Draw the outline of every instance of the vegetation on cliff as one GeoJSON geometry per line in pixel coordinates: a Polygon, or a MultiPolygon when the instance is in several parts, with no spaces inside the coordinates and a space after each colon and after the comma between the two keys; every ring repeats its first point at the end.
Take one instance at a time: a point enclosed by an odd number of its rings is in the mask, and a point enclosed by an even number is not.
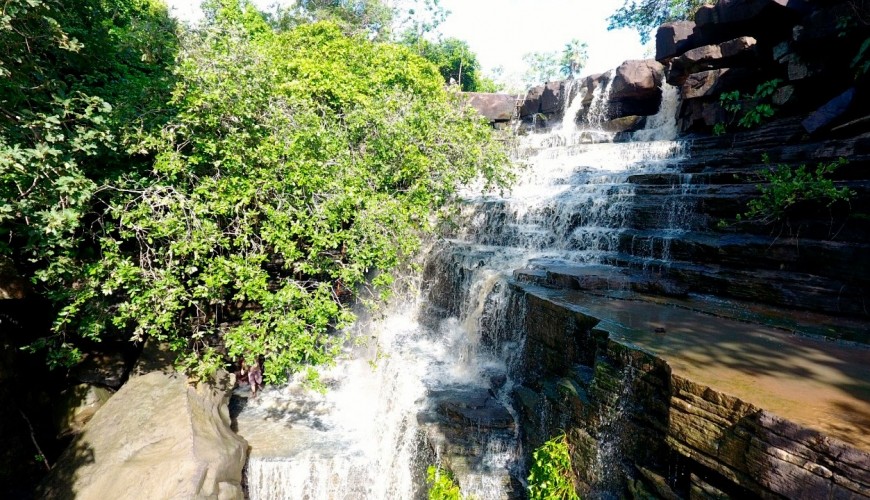
{"type": "Polygon", "coordinates": [[[637,31],[643,44],[649,42],[652,34],[661,24],[672,21],[692,19],[698,8],[703,5],[715,2],[711,0],[625,0],[624,4],[608,18],[609,23],[608,29],[630,28],[637,31]]]}
{"type": "Polygon", "coordinates": [[[2,92],[5,113],[0,141],[0,225],[4,238],[3,249],[58,308],[52,334],[33,347],[49,347],[52,365],[77,363],[80,342],[116,337],[167,342],[190,371],[205,376],[231,358],[265,359],[265,379],[274,382],[332,359],[341,339],[334,332],[353,319],[348,306],[361,288],[389,286],[392,272],[419,248],[421,232],[432,229],[433,215],[453,198],[459,185],[482,176],[489,185],[504,185],[509,179],[505,154],[486,124],[446,90],[438,69],[405,47],[371,41],[365,33],[349,37],[331,22],[305,23],[287,31],[277,30],[245,1],[218,0],[208,3],[205,25],[178,35],[163,6],[152,1],[90,0],[84,8],[57,1],[21,1],[6,10],[2,35],[10,51],[3,55],[3,69],[11,75],[2,92]]]}

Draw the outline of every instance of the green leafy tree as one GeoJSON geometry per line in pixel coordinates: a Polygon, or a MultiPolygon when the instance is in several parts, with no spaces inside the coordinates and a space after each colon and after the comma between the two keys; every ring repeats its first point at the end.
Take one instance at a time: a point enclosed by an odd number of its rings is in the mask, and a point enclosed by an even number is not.
{"type": "Polygon", "coordinates": [[[304,24],[322,21],[329,21],[339,26],[343,33],[349,36],[363,36],[370,39],[386,40],[389,36],[394,18],[394,11],[388,4],[381,0],[302,0],[287,7],[277,7],[275,11],[266,16],[271,25],[284,31],[289,30],[304,24]]]}
{"type": "Polygon", "coordinates": [[[495,84],[483,76],[476,55],[470,48],[466,42],[455,38],[446,38],[434,42],[417,36],[409,35],[403,42],[421,56],[435,65],[446,83],[458,84],[463,91],[489,91],[495,84]]]}
{"type": "Polygon", "coordinates": [[[561,66],[560,70],[563,75],[568,78],[574,78],[579,75],[581,70],[586,64],[588,60],[588,44],[577,39],[572,39],[566,46],[562,53],[561,66]]]}
{"type": "Polygon", "coordinates": [[[662,24],[666,22],[691,19],[699,7],[703,5],[713,3],[709,0],[625,0],[624,4],[608,18],[609,23],[608,29],[630,28],[636,30],[640,36],[641,42],[645,44],[649,42],[652,34],[662,24]]]}
{"type": "MultiPolygon", "coordinates": [[[[162,106],[169,94],[172,80],[168,66],[172,63],[177,45],[175,27],[162,4],[145,0],[11,0],[5,4],[0,23],[0,73],[0,169],[0,252],[9,257],[21,273],[33,279],[39,290],[56,303],[64,303],[71,288],[79,286],[81,266],[96,257],[96,243],[90,230],[104,201],[102,188],[124,172],[146,172],[149,164],[143,156],[127,154],[131,135],[159,127],[166,115],[162,106]]],[[[77,351],[61,331],[47,342],[59,347],[48,360],[52,364],[77,361],[77,351]]]]}
{"type": "Polygon", "coordinates": [[[528,53],[523,56],[523,61],[527,64],[527,69],[523,77],[524,83],[528,87],[554,80],[559,76],[561,67],[559,53],[555,52],[538,52],[528,53]]]}
{"type": "MultiPolygon", "coordinates": [[[[50,261],[64,270],[46,288],[59,309],[53,336],[40,342],[51,349],[58,363],[76,361],[76,338],[98,340],[117,331],[135,341],[152,339],[168,343],[191,374],[207,376],[229,359],[264,359],[266,381],[275,382],[333,359],[343,339],[337,332],[354,319],[348,306],[368,285],[382,290],[390,285],[393,271],[419,248],[422,232],[433,229],[433,215],[454,198],[458,186],[482,176],[491,185],[503,185],[510,180],[505,152],[484,121],[444,88],[442,77],[432,65],[402,46],[370,42],[365,34],[348,38],[335,23],[310,23],[284,33],[263,28],[264,18],[248,16],[247,4],[224,0],[210,5],[206,25],[184,37],[173,76],[177,83],[162,108],[172,110],[160,127],[140,127],[123,146],[128,158],[146,158],[148,168],[127,170],[96,182],[84,175],[87,191],[57,181],[53,184],[75,195],[77,219],[68,221],[68,227],[87,234],[87,253],[78,245],[68,246],[69,259],[50,261]]],[[[69,114],[83,121],[107,111],[101,102],[72,102],[69,114]]],[[[90,142],[111,142],[111,137],[95,136],[90,142]]]]}

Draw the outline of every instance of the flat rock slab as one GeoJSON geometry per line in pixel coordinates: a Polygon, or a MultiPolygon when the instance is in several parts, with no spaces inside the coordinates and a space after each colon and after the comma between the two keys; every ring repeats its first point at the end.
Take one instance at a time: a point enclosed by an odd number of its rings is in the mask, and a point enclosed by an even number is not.
{"type": "Polygon", "coordinates": [[[637,346],[666,360],[675,374],[737,398],[797,424],[813,429],[870,453],[870,349],[799,336],[779,329],[705,314],[683,308],[634,300],[618,300],[578,292],[538,289],[547,299],[601,320],[599,327],[610,332],[616,338],[637,346]]]}

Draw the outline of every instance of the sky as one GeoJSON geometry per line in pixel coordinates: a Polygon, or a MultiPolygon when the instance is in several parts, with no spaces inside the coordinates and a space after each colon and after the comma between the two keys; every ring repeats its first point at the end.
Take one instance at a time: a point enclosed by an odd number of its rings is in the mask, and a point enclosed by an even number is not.
{"type": "MultiPolygon", "coordinates": [[[[624,0],[441,0],[441,5],[452,13],[440,27],[440,32],[445,36],[466,40],[486,72],[500,65],[508,75],[521,73],[526,69],[521,57],[528,52],[561,51],[568,42],[574,38],[587,42],[589,58],[583,74],[601,73],[616,67],[627,59],[645,59],[648,49],[640,44],[637,32],[625,29],[607,31],[607,17],[623,4],[624,0]]],[[[184,20],[195,20],[201,17],[198,0],[166,0],[175,15],[184,20]]],[[[264,7],[274,4],[276,0],[254,0],[255,4],[264,7]]]]}

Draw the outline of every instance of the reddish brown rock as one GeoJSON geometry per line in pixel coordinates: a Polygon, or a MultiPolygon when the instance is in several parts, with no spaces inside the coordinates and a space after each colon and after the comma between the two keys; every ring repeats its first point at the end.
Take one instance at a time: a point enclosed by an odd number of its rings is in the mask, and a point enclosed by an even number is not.
{"type": "Polygon", "coordinates": [[[509,121],[516,115],[517,107],[516,99],[513,95],[490,93],[465,93],[469,105],[476,109],[480,114],[492,122],[509,121]]]}
{"type": "Polygon", "coordinates": [[[663,62],[681,54],[690,48],[691,42],[691,37],[696,24],[692,21],[677,21],[679,22],[666,23],[659,27],[656,34],[656,60],[663,62]]]}
{"type": "Polygon", "coordinates": [[[649,98],[658,95],[664,72],[664,65],[654,60],[630,60],[625,62],[616,69],[612,90],[611,99],[616,100],[631,98],[649,98]]]}

